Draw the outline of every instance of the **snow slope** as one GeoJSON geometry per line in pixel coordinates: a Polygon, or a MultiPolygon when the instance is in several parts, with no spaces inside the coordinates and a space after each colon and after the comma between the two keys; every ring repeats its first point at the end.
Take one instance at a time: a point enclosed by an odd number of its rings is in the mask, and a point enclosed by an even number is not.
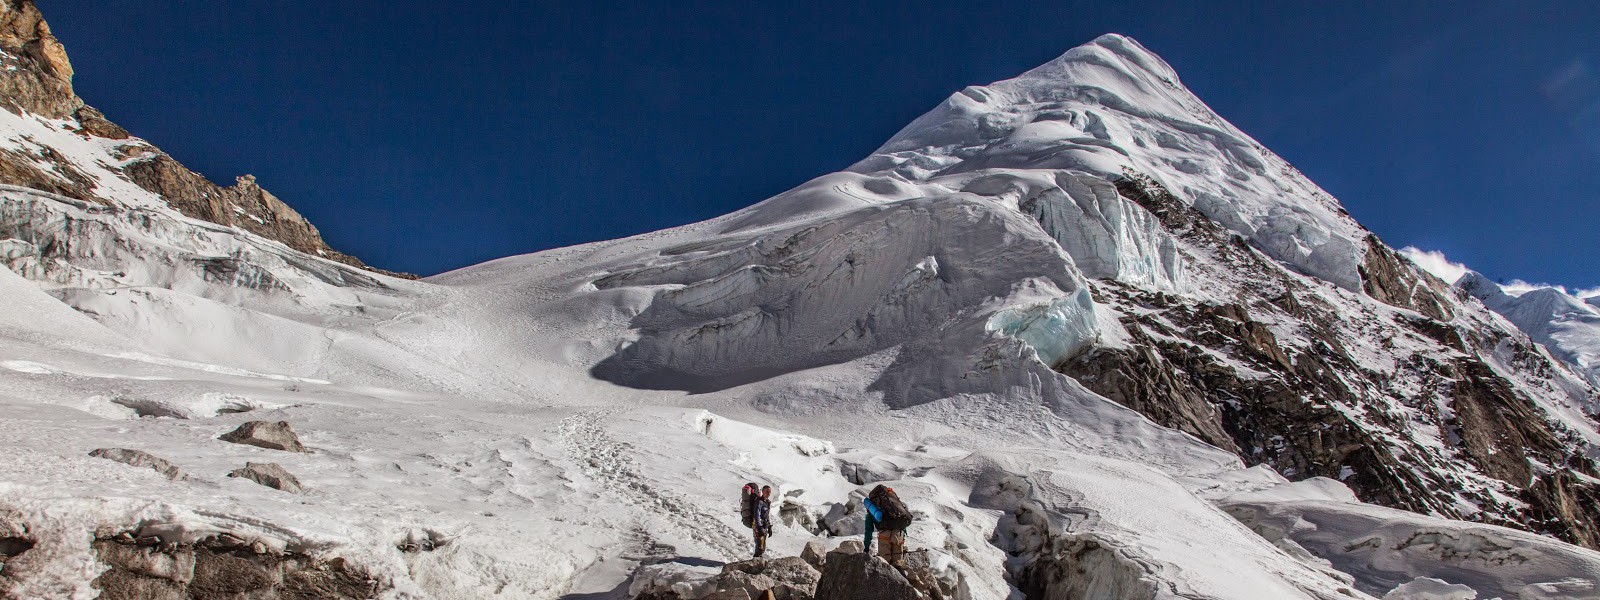
{"type": "Polygon", "coordinates": [[[1546,287],[1512,293],[1477,272],[1467,272],[1455,285],[1507,319],[1536,341],[1546,346],[1557,356],[1574,366],[1596,385],[1600,385],[1600,307],[1592,297],[1586,301],[1554,287],[1546,287]]]}
{"type": "MultiPolygon", "coordinates": [[[[1479,471],[1413,400],[1436,383],[1408,373],[1402,359],[1459,360],[1468,354],[1393,325],[1421,315],[1362,295],[1367,236],[1327,195],[1194,99],[1165,64],[1127,37],[1105,36],[1019,78],[956,94],[862,162],[731,215],[667,231],[502,259],[416,282],[384,277],[297,252],[247,232],[185,218],[136,194],[106,207],[23,189],[0,189],[0,303],[0,452],[0,519],[22,522],[37,545],[5,563],[5,584],[15,596],[91,598],[102,569],[92,542],[124,531],[176,544],[223,532],[277,549],[360,564],[392,598],[624,597],[640,565],[661,576],[685,577],[748,552],[731,501],[744,480],[777,487],[783,522],[772,549],[790,555],[815,535],[835,544],[859,535],[852,500],[877,482],[891,482],[920,514],[909,540],[950,560],[979,600],[1033,595],[1067,598],[1374,598],[1427,577],[1506,597],[1593,598],[1572,580],[1600,572],[1600,556],[1547,538],[1496,530],[1487,538],[1529,549],[1522,569],[1505,570],[1447,555],[1386,554],[1377,569],[1335,543],[1421,530],[1480,531],[1483,527],[1361,505],[1336,481],[1316,484],[1340,501],[1309,505],[1280,474],[1101,396],[1055,368],[1097,350],[1135,350],[1147,334],[1136,319],[1166,320],[1157,303],[1246,303],[1290,352],[1323,352],[1322,330],[1262,307],[1279,291],[1353,315],[1327,329],[1393,387],[1327,405],[1435,468],[1452,502],[1509,493],[1511,486],[1479,471]],[[1177,225],[1117,189],[1129,171],[1151,177],[1243,242],[1211,245],[1204,222],[1177,225]],[[289,421],[313,453],[287,453],[217,440],[246,420],[289,421]],[[87,455],[102,446],[140,449],[175,462],[191,474],[183,481],[87,455]],[[225,475],[248,461],[281,463],[309,489],[294,495],[225,475]],[[1304,537],[1283,515],[1330,525],[1304,537]],[[1242,272],[1224,260],[1240,254],[1267,266],[1242,272]]],[[[1510,385],[1575,431],[1574,452],[1598,439],[1580,404],[1592,387],[1496,358],[1510,385]]],[[[1515,344],[1481,306],[1451,304],[1462,328],[1515,344]]],[[[1211,348],[1206,351],[1249,377],[1266,377],[1266,367],[1211,348]]]]}

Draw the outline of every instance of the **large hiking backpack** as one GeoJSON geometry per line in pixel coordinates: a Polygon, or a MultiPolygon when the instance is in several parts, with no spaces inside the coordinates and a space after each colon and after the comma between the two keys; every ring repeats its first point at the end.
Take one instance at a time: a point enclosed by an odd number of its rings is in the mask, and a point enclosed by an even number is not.
{"type": "Polygon", "coordinates": [[[906,529],[911,523],[913,518],[909,509],[891,488],[879,484],[869,493],[868,498],[881,512],[882,516],[877,525],[877,529],[893,531],[906,529]]]}
{"type": "Polygon", "coordinates": [[[748,528],[754,528],[755,512],[755,504],[759,497],[759,487],[755,482],[751,482],[744,485],[741,492],[741,498],[740,503],[742,523],[748,528]]]}

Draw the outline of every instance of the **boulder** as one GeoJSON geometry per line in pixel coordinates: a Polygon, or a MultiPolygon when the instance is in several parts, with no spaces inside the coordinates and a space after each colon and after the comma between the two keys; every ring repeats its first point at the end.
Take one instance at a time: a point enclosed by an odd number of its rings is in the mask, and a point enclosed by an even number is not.
{"type": "Polygon", "coordinates": [[[824,568],[815,593],[815,600],[921,600],[925,598],[900,571],[879,557],[860,552],[849,553],[836,550],[827,555],[824,568]]]}
{"type": "Polygon", "coordinates": [[[864,546],[861,540],[851,539],[841,543],[833,552],[841,552],[849,554],[860,553],[864,551],[864,546]]]}
{"type": "Polygon", "coordinates": [[[258,463],[250,462],[243,468],[232,471],[228,476],[238,478],[245,478],[264,486],[291,493],[300,493],[305,490],[295,476],[276,463],[258,463]]]}
{"type": "Polygon", "coordinates": [[[776,590],[779,600],[796,597],[810,599],[821,576],[821,572],[802,557],[783,557],[781,558],[733,563],[724,567],[725,574],[731,570],[745,570],[774,580],[778,585],[768,589],[776,590]]]}
{"type": "Polygon", "coordinates": [[[187,479],[187,475],[177,466],[169,461],[140,450],[119,448],[99,448],[90,452],[88,456],[110,460],[136,467],[146,467],[161,473],[171,480],[182,480],[187,479]]]}
{"type": "Polygon", "coordinates": [[[713,589],[719,592],[738,589],[747,592],[751,598],[758,599],[766,592],[771,592],[774,600],[811,600],[821,573],[801,557],[784,557],[773,559],[757,559],[725,564],[722,573],[712,580],[713,589]]]}
{"type": "Polygon", "coordinates": [[[291,452],[308,452],[287,421],[270,422],[262,421],[250,421],[241,425],[236,429],[219,437],[223,441],[291,452]]]}
{"type": "Polygon", "coordinates": [[[820,571],[824,565],[826,552],[827,552],[825,545],[822,540],[811,540],[806,543],[800,555],[803,560],[820,571]]]}

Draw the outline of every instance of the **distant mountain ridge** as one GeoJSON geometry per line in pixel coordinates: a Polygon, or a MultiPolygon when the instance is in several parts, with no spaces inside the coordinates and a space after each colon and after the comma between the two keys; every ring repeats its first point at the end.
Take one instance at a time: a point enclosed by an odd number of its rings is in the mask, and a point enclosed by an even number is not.
{"type": "Polygon", "coordinates": [[[272,193],[261,187],[251,175],[241,176],[232,186],[219,186],[109,120],[75,94],[72,85],[74,72],[64,47],[52,33],[33,0],[0,0],[0,105],[9,113],[0,124],[0,183],[24,186],[104,205],[163,203],[188,216],[249,231],[312,255],[392,275],[408,276],[371,267],[357,258],[330,248],[314,225],[272,193]],[[155,198],[143,197],[106,180],[114,178],[126,180],[155,198]],[[64,135],[76,136],[80,140],[63,140],[64,135]]]}

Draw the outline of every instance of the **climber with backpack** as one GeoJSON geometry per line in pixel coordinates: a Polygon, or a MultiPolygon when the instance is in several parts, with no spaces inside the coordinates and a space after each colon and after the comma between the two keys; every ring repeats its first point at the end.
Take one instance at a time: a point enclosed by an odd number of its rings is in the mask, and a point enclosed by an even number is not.
{"type": "Polygon", "coordinates": [[[752,529],[754,544],[754,557],[759,558],[763,556],[766,545],[766,538],[772,534],[772,526],[770,517],[771,501],[771,486],[762,486],[758,488],[756,483],[746,483],[741,492],[741,517],[744,525],[752,529]]]}
{"type": "Polygon", "coordinates": [[[877,530],[879,543],[879,555],[891,563],[903,562],[905,555],[905,529],[912,523],[912,515],[907,506],[898,497],[892,488],[880,484],[873,488],[862,502],[865,510],[865,531],[863,543],[866,553],[871,554],[873,533],[877,530]]]}

